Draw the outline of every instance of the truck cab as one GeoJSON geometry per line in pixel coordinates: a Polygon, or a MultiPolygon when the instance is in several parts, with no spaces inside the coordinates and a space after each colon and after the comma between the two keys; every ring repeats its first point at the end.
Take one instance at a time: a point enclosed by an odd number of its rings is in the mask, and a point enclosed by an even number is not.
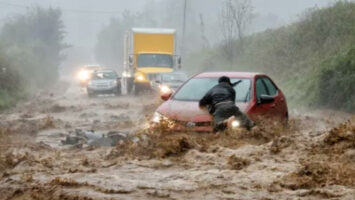
{"type": "Polygon", "coordinates": [[[129,60],[124,63],[123,79],[126,79],[126,89],[128,93],[134,90],[136,95],[137,94],[145,90],[151,90],[151,83],[155,81],[157,76],[161,73],[166,73],[174,71],[175,68],[180,68],[181,59],[176,54],[176,36],[175,38],[176,31],[173,29],[163,29],[141,28],[134,28],[127,34],[125,46],[125,57],[129,60]]]}

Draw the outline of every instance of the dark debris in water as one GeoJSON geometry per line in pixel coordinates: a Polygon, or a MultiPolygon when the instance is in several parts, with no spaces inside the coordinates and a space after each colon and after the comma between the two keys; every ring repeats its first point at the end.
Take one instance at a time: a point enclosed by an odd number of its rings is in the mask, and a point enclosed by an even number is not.
{"type": "Polygon", "coordinates": [[[98,147],[101,146],[115,146],[119,141],[126,140],[128,139],[128,135],[127,133],[117,132],[112,132],[102,133],[96,132],[92,130],[88,130],[76,129],[74,132],[69,135],[63,140],[60,142],[64,145],[69,145],[80,146],[85,145],[98,147]]]}

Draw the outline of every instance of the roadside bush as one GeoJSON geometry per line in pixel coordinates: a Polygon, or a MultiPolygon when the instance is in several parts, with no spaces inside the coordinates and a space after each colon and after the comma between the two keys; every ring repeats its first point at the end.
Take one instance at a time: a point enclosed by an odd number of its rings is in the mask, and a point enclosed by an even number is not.
{"type": "Polygon", "coordinates": [[[64,57],[61,53],[63,49],[69,47],[63,42],[64,36],[64,28],[61,19],[61,11],[58,9],[44,9],[37,7],[29,10],[26,14],[17,16],[4,24],[0,31],[0,109],[5,108],[16,103],[18,100],[40,88],[47,87],[54,83],[58,77],[58,68],[64,57]]]}
{"type": "MultiPolygon", "coordinates": [[[[339,52],[346,52],[351,49],[355,41],[355,3],[348,1],[338,1],[328,8],[314,8],[302,14],[299,21],[280,28],[267,30],[263,32],[253,34],[244,38],[243,53],[235,54],[231,62],[227,62],[226,56],[223,54],[222,45],[216,46],[210,49],[205,49],[188,57],[184,68],[194,72],[216,70],[221,71],[226,70],[263,72],[268,74],[274,79],[284,92],[287,98],[290,107],[308,106],[317,107],[339,108],[346,111],[354,111],[354,80],[354,66],[350,58],[355,56],[350,52],[345,56],[339,56],[339,52]]],[[[234,41],[234,52],[241,52],[237,49],[240,48],[239,41],[234,41]]]]}
{"type": "Polygon", "coordinates": [[[28,11],[26,14],[15,17],[4,25],[0,32],[0,44],[3,48],[4,52],[12,66],[21,74],[21,78],[28,84],[35,87],[41,87],[54,83],[58,77],[58,68],[64,57],[60,52],[68,46],[63,43],[64,35],[64,27],[61,19],[61,11],[58,9],[44,9],[37,7],[28,11]]]}
{"type": "Polygon", "coordinates": [[[332,108],[345,110],[355,112],[355,49],[351,49],[345,54],[336,56],[324,62],[324,67],[320,70],[318,82],[319,90],[318,102],[322,105],[332,108]]]}
{"type": "Polygon", "coordinates": [[[15,103],[17,99],[21,97],[20,92],[22,89],[22,82],[18,72],[12,67],[10,62],[5,57],[0,48],[0,110],[6,108],[11,105],[15,103]]]}

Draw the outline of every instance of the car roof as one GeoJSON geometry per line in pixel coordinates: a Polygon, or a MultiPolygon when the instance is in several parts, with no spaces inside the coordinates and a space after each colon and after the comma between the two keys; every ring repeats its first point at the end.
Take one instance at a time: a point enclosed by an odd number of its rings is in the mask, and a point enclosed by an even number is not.
{"type": "Polygon", "coordinates": [[[165,75],[178,74],[182,74],[186,75],[186,73],[178,71],[174,71],[172,72],[163,73],[160,75],[165,75]]]}
{"type": "Polygon", "coordinates": [[[198,74],[193,77],[196,78],[211,78],[218,77],[218,78],[222,76],[227,76],[231,78],[253,78],[258,75],[264,75],[263,73],[253,72],[204,72],[199,74],[198,74]]]}

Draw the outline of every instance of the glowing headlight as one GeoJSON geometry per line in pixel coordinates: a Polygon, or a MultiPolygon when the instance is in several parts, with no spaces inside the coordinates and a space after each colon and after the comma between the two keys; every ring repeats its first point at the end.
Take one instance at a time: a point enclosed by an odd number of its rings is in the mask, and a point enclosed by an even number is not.
{"type": "Polygon", "coordinates": [[[236,128],[240,127],[240,122],[238,120],[234,120],[231,124],[232,128],[236,128]]]}
{"type": "Polygon", "coordinates": [[[131,74],[129,72],[125,71],[122,73],[123,78],[124,77],[131,77],[131,74]]]}
{"type": "Polygon", "coordinates": [[[172,91],[168,86],[164,85],[160,86],[160,92],[164,94],[171,93],[172,91]]]}
{"type": "Polygon", "coordinates": [[[156,123],[160,123],[162,120],[167,119],[167,118],[160,114],[161,113],[155,112],[152,119],[152,122],[156,123]]]}
{"type": "Polygon", "coordinates": [[[89,79],[89,71],[87,70],[81,70],[78,75],[79,80],[80,80],[84,81],[89,79]]]}
{"type": "Polygon", "coordinates": [[[138,81],[142,81],[145,80],[144,76],[143,75],[139,75],[136,77],[138,81]]]}

